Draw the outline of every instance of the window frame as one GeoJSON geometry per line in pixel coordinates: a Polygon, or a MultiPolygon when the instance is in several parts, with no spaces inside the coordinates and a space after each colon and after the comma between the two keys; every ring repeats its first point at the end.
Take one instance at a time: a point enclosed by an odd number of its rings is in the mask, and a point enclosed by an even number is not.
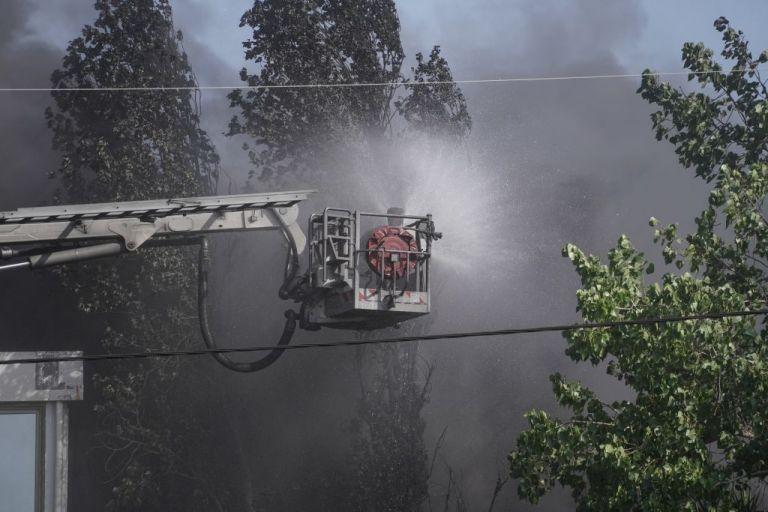
{"type": "Polygon", "coordinates": [[[44,486],[45,466],[45,447],[46,439],[45,434],[46,412],[46,402],[0,402],[0,416],[14,414],[35,414],[35,461],[34,512],[43,512],[45,504],[44,486]]]}

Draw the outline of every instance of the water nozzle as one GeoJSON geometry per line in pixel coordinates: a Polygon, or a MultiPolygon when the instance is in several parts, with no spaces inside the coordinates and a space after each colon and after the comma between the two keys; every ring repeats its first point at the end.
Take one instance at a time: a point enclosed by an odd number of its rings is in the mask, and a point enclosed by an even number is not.
{"type": "Polygon", "coordinates": [[[404,220],[401,216],[405,215],[405,210],[401,207],[390,207],[387,211],[387,215],[394,215],[389,217],[388,218],[388,226],[396,226],[398,227],[403,225],[403,220],[404,220]]]}

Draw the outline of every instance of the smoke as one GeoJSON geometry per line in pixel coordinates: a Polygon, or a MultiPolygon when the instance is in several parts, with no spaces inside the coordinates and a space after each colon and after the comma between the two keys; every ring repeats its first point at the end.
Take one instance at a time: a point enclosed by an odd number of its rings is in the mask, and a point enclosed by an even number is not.
{"type": "MultiPolygon", "coordinates": [[[[439,141],[406,137],[381,150],[390,164],[379,165],[341,153],[320,182],[296,179],[284,188],[317,188],[320,192],[305,206],[304,215],[329,205],[380,210],[402,205],[412,214],[432,213],[443,240],[435,244],[433,333],[559,323],[576,320],[574,293],[580,283],[559,249],[570,241],[602,255],[623,231],[651,254],[647,217],[686,222],[705,201],[703,190],[681,171],[670,148],[653,140],[646,104],[635,94],[636,79],[463,85],[475,126],[470,140],[461,148],[439,141]]],[[[452,1],[399,2],[405,48],[410,56],[439,43],[457,79],[633,73],[654,62],[623,65],[622,55],[647,33],[650,14],[644,2],[452,1]]],[[[434,445],[445,426],[448,430],[437,467],[452,466],[472,510],[486,510],[499,471],[506,471],[505,457],[525,423],[522,413],[534,407],[556,411],[547,376],[556,370],[582,380],[610,399],[626,392],[589,365],[574,365],[563,355],[564,341],[556,334],[421,345],[421,354],[436,365],[430,404],[426,411],[428,447],[434,445]]],[[[247,376],[235,375],[206,360],[199,363],[221,390],[233,429],[216,435],[233,435],[257,500],[259,489],[286,488],[285,482],[307,483],[340,465],[358,388],[351,374],[353,353],[335,350],[290,352],[266,372],[247,376]]],[[[275,300],[283,254],[278,234],[233,239],[220,244],[211,285],[216,292],[214,327],[225,345],[270,343],[281,327],[284,305],[275,300]]],[[[48,86],[48,75],[60,62],[64,46],[92,16],[91,1],[33,3],[5,0],[0,21],[0,83],[3,87],[48,86]]],[[[42,114],[50,95],[0,93],[0,210],[46,203],[54,185],[45,175],[58,164],[42,114]]],[[[25,275],[2,277],[2,301],[19,306],[2,310],[0,321],[9,337],[1,341],[9,348],[57,343],[78,349],[91,338],[66,298],[57,296],[50,282],[25,275]],[[55,313],[46,323],[29,321],[42,310],[55,313]],[[19,317],[19,310],[36,313],[19,317]]],[[[236,84],[245,34],[235,28],[250,0],[223,5],[186,0],[173,3],[177,25],[185,34],[184,45],[201,84],[236,84]]],[[[225,173],[219,191],[237,193],[249,166],[239,140],[222,136],[231,114],[223,91],[205,91],[201,97],[202,123],[217,145],[225,173]]],[[[496,510],[527,510],[527,505],[517,500],[512,482],[504,490],[496,510]]],[[[568,496],[561,491],[543,501],[540,510],[572,509],[568,496]]],[[[84,460],[74,459],[73,472],[89,483],[84,460]]],[[[432,492],[439,495],[445,474],[437,472],[432,492]]],[[[341,334],[301,334],[300,342],[341,334]]],[[[676,62],[678,46],[663,55],[676,62]]],[[[75,433],[85,446],[87,436],[75,433]]]]}
{"type": "MultiPolygon", "coordinates": [[[[426,151],[413,158],[414,175],[426,178],[421,187],[434,191],[439,204],[429,204],[439,228],[461,226],[453,239],[435,245],[435,252],[464,259],[463,267],[434,268],[439,281],[446,271],[449,281],[435,301],[433,332],[541,325],[574,321],[577,277],[559,251],[566,242],[573,242],[593,253],[604,253],[624,231],[650,253],[647,218],[652,215],[677,220],[689,219],[706,197],[677,168],[673,151],[653,139],[648,118],[650,110],[634,92],[638,84],[633,79],[476,85],[463,85],[475,126],[468,147],[469,163],[451,158],[447,164],[437,155],[426,151]],[[457,252],[455,245],[467,243],[457,252]]],[[[428,438],[434,444],[443,428],[448,428],[442,456],[455,469],[472,510],[482,510],[490,501],[498,471],[506,471],[506,455],[525,423],[523,413],[533,408],[557,411],[548,377],[554,370],[584,381],[610,400],[627,395],[622,387],[587,365],[575,365],[563,355],[564,341],[557,333],[422,346],[422,354],[436,365],[431,405],[427,412],[428,438]]],[[[643,31],[646,19],[639,2],[595,3],[525,2],[517,5],[491,1],[436,7],[423,17],[433,20],[426,30],[404,23],[406,46],[415,51],[409,40],[439,42],[457,78],[497,78],[507,76],[560,76],[638,72],[642,69],[625,69],[616,55],[643,31]]],[[[516,496],[513,481],[500,496],[499,509],[528,509],[516,496]]],[[[572,509],[567,493],[557,492],[543,500],[540,509],[572,509]]]]}
{"type": "MultiPolygon", "coordinates": [[[[50,135],[44,119],[44,110],[50,103],[50,96],[46,93],[0,92],[0,210],[4,211],[26,206],[44,205],[50,202],[55,183],[47,177],[58,165],[55,153],[51,150],[50,135]]],[[[4,273],[0,282],[0,302],[5,305],[0,311],[0,320],[4,333],[0,340],[4,349],[9,350],[48,348],[64,340],[76,339],[91,331],[80,323],[71,298],[64,297],[55,280],[44,274],[37,275],[4,273]],[[36,315],[44,314],[47,321],[41,322],[36,315]]],[[[22,0],[3,1],[0,19],[0,88],[49,87],[49,75],[61,60],[61,51],[48,42],[30,35],[30,25],[35,17],[43,15],[33,4],[22,0]]]]}
{"type": "MultiPolygon", "coordinates": [[[[47,130],[43,117],[43,110],[50,100],[46,93],[26,94],[3,92],[0,96],[0,134],[0,153],[4,162],[0,169],[0,209],[5,210],[24,205],[19,200],[33,198],[33,203],[44,201],[49,193],[46,173],[54,168],[54,160],[49,147],[47,130]]],[[[46,86],[47,78],[60,56],[51,46],[39,41],[25,41],[23,37],[26,24],[34,11],[30,4],[19,0],[13,0],[3,3],[3,14],[0,18],[0,88],[46,86]]]]}
{"type": "MultiPolygon", "coordinates": [[[[84,319],[76,307],[76,300],[69,291],[62,289],[58,280],[49,273],[5,273],[0,278],[0,325],[4,326],[0,339],[0,351],[65,349],[75,346],[80,350],[91,350],[97,347],[96,339],[101,326],[98,319],[90,318],[84,319]]],[[[51,103],[50,95],[44,92],[0,92],[0,212],[22,207],[50,204],[56,183],[47,176],[58,166],[57,155],[52,151],[50,135],[44,117],[44,109],[51,103]]],[[[49,87],[49,74],[58,66],[63,52],[54,42],[34,36],[32,26],[37,18],[47,18],[47,10],[24,0],[6,0],[2,2],[0,18],[0,88],[49,87]]],[[[70,491],[72,496],[88,496],[89,503],[99,501],[99,487],[92,485],[98,479],[79,476],[89,474],[93,461],[86,450],[74,450],[69,454],[73,477],[70,491]]],[[[76,404],[71,417],[71,441],[74,446],[89,446],[93,431],[99,426],[86,407],[76,404]]],[[[68,16],[62,15],[54,22],[48,18],[49,27],[65,21],[68,16]]],[[[93,396],[88,378],[85,392],[87,397],[93,396]]],[[[70,7],[69,12],[75,12],[79,9],[70,7]]]]}

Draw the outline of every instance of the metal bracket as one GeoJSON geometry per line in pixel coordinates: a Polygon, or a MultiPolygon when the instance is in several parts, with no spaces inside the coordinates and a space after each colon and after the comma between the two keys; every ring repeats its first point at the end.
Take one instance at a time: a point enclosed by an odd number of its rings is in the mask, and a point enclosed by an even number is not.
{"type": "Polygon", "coordinates": [[[159,227],[158,222],[150,223],[125,221],[123,222],[115,222],[108,225],[108,230],[123,238],[127,251],[135,251],[158,231],[159,227]]]}

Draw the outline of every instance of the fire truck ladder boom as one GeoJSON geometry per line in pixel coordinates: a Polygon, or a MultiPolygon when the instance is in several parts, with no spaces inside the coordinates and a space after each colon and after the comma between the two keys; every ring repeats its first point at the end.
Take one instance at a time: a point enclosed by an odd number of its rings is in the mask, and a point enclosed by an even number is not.
{"type": "Polygon", "coordinates": [[[307,240],[296,222],[298,215],[298,203],[308,198],[312,191],[292,191],[287,192],[182,198],[159,200],[25,208],[0,213],[0,259],[25,259],[1,266],[0,271],[23,267],[42,267],[135,251],[148,241],[159,244],[167,243],[217,232],[276,229],[288,230],[294,238],[298,252],[302,252],[307,240]]]}
{"type": "MultiPolygon", "coordinates": [[[[0,270],[46,267],[133,252],[145,244],[162,245],[195,244],[199,247],[198,292],[198,315],[202,337],[209,350],[218,348],[210,326],[206,301],[208,293],[207,275],[210,256],[206,234],[220,232],[243,232],[253,230],[280,230],[288,244],[284,283],[281,289],[281,298],[295,298],[293,291],[298,270],[298,256],[306,246],[306,238],[298,224],[298,207],[313,191],[284,192],[220,196],[28,208],[0,213],[0,258],[8,261],[0,270]]],[[[248,362],[235,361],[225,354],[215,354],[213,358],[226,367],[237,372],[254,372],[268,367],[280,357],[282,350],[273,350],[261,358],[248,362]]],[[[279,346],[289,344],[297,326],[297,314],[288,309],[283,330],[278,342],[279,346]]]]}
{"type": "Polygon", "coordinates": [[[323,326],[347,329],[380,329],[428,314],[431,308],[429,277],[432,242],[442,236],[435,230],[431,215],[405,215],[400,208],[392,208],[386,213],[371,213],[328,207],[321,213],[310,216],[307,236],[298,225],[299,206],[313,191],[284,192],[27,208],[0,213],[0,261],[0,271],[24,268],[40,268],[134,252],[143,246],[194,245],[198,247],[198,317],[202,339],[214,358],[227,369],[245,373],[259,371],[273,364],[285,351],[297,328],[316,330],[323,326]],[[276,345],[266,355],[251,361],[238,361],[221,351],[214,335],[208,309],[209,288],[208,284],[212,255],[206,235],[218,232],[245,232],[252,230],[279,230],[283,236],[287,251],[279,297],[297,304],[300,310],[287,309],[284,326],[276,345]],[[299,256],[307,245],[309,235],[308,270],[301,275],[299,256]]]}

